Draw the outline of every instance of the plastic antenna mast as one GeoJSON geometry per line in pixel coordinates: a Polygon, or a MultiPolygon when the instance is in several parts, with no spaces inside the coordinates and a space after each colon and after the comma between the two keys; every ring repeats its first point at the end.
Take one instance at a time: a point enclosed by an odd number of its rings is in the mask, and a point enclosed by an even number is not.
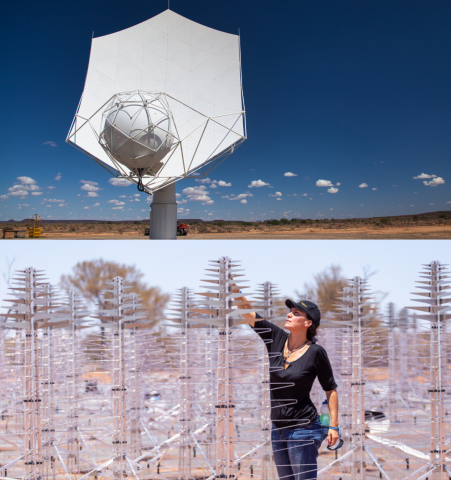
{"type": "Polygon", "coordinates": [[[445,327],[450,324],[451,316],[450,312],[451,306],[450,290],[451,279],[450,272],[437,260],[423,266],[425,271],[420,272],[422,280],[416,282],[421,292],[412,292],[421,298],[412,299],[424,305],[406,308],[420,312],[417,316],[418,320],[429,322],[430,330],[430,384],[428,390],[430,401],[430,462],[406,477],[418,480],[422,480],[434,475],[441,480],[445,480],[451,476],[451,470],[446,461],[447,443],[445,433],[445,396],[446,390],[449,385],[445,380],[445,370],[443,366],[446,355],[446,344],[444,340],[445,327]]]}
{"type": "Polygon", "coordinates": [[[243,271],[238,263],[227,257],[222,257],[217,261],[210,261],[211,268],[207,269],[207,274],[211,279],[202,280],[208,283],[208,288],[213,291],[199,294],[207,298],[211,308],[190,308],[191,311],[199,314],[206,315],[211,318],[205,318],[201,316],[193,317],[192,321],[198,323],[217,326],[217,370],[216,374],[217,382],[216,427],[216,463],[215,474],[216,478],[235,478],[236,474],[234,446],[234,420],[233,409],[235,408],[233,390],[233,371],[232,367],[233,359],[233,332],[232,327],[243,322],[241,314],[250,312],[254,310],[236,309],[241,300],[240,290],[248,287],[240,284],[244,281],[236,278],[242,276],[238,272],[243,271]],[[233,319],[233,315],[239,316],[233,319]]]}
{"type": "MultiPolygon", "coordinates": [[[[367,282],[358,277],[354,277],[343,291],[338,306],[341,311],[338,316],[352,328],[352,332],[349,332],[351,341],[350,348],[350,365],[342,366],[351,369],[351,404],[352,418],[350,427],[351,435],[351,449],[326,467],[318,471],[321,475],[331,468],[347,459],[352,459],[351,480],[366,480],[366,464],[364,460],[367,455],[377,468],[384,479],[390,480],[380,462],[372,453],[366,441],[365,434],[365,403],[364,388],[365,382],[363,350],[364,346],[362,332],[366,320],[373,320],[377,315],[371,312],[372,303],[366,286],[367,282]]],[[[341,374],[345,373],[344,367],[341,374]]]]}
{"type": "MultiPolygon", "coordinates": [[[[47,418],[46,414],[53,418],[53,411],[50,412],[53,402],[53,387],[49,369],[51,360],[48,341],[39,332],[48,333],[48,328],[54,326],[61,326],[69,322],[54,322],[58,314],[51,312],[55,307],[52,303],[55,294],[45,281],[43,271],[32,267],[16,272],[13,281],[12,295],[17,298],[7,301],[12,302],[8,313],[4,315],[8,320],[0,324],[2,328],[14,329],[23,332],[23,354],[19,358],[24,362],[18,366],[20,371],[18,378],[21,384],[20,390],[23,404],[24,428],[24,438],[15,444],[23,445],[20,457],[16,460],[8,463],[16,468],[23,466],[23,470],[28,478],[36,479],[44,476],[44,472],[48,472],[50,467],[49,463],[53,457],[48,455],[49,449],[54,450],[53,442],[47,437],[54,432],[44,432],[46,424],[50,427],[46,430],[52,430],[51,417],[47,418]],[[45,447],[43,433],[48,443],[45,447]]],[[[21,336],[16,336],[16,341],[20,340],[21,336]]]]}

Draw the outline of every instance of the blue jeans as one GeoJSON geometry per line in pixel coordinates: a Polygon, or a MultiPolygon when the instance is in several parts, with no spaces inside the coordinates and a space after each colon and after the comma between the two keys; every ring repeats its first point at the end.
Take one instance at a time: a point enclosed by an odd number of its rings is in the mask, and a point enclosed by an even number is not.
{"type": "Polygon", "coordinates": [[[328,427],[324,427],[320,424],[318,416],[318,420],[305,427],[278,429],[273,425],[271,434],[272,446],[274,455],[274,459],[277,469],[279,480],[316,480],[317,476],[317,460],[319,447],[328,434],[328,427]]]}

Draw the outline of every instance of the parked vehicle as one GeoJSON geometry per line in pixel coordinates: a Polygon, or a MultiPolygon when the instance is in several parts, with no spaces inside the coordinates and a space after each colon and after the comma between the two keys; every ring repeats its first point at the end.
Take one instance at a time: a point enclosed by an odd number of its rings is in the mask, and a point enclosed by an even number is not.
{"type": "Polygon", "coordinates": [[[189,226],[190,225],[178,222],[177,225],[177,236],[183,236],[188,234],[189,226]]]}
{"type": "MultiPolygon", "coordinates": [[[[188,233],[189,228],[189,224],[185,224],[183,223],[177,222],[177,236],[186,236],[188,233]]],[[[148,228],[146,228],[144,234],[144,236],[149,236],[150,229],[148,228]]]]}

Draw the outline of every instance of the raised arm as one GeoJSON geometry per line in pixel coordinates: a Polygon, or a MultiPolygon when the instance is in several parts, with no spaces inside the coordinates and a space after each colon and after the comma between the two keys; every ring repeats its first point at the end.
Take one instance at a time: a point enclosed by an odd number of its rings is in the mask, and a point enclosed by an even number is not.
{"type": "MultiPolygon", "coordinates": [[[[250,313],[242,314],[243,318],[244,318],[245,322],[244,321],[241,323],[248,323],[253,328],[256,320],[256,315],[255,311],[250,313]]],[[[252,307],[250,303],[247,299],[247,298],[243,296],[241,297],[237,297],[236,300],[240,300],[240,303],[237,304],[238,309],[251,309],[252,307]]],[[[231,291],[234,293],[239,293],[239,289],[238,288],[231,291]]],[[[235,286],[233,283],[231,287],[235,286]]]]}

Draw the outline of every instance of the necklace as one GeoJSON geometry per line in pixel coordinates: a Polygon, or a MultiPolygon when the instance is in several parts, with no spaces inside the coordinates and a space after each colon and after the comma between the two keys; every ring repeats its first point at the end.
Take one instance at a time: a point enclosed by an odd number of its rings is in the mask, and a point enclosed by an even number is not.
{"type": "MultiPolygon", "coordinates": [[[[288,348],[288,338],[286,344],[286,349],[288,353],[287,355],[284,355],[284,360],[287,361],[287,360],[292,353],[299,350],[305,346],[309,341],[310,340],[306,340],[303,344],[296,348],[290,351],[288,348]]],[[[288,363],[290,363],[289,361],[288,363]]]]}

